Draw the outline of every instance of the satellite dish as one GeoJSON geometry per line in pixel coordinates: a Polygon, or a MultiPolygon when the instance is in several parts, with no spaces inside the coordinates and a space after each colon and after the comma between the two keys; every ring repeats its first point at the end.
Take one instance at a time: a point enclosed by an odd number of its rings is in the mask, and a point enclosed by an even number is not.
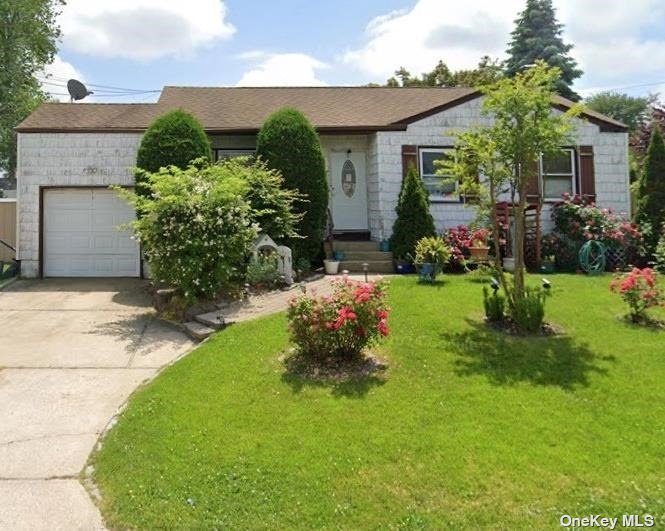
{"type": "Polygon", "coordinates": [[[67,88],[70,95],[70,102],[78,101],[83,99],[89,95],[93,94],[93,92],[88,90],[83,83],[79,81],[74,79],[70,79],[67,83],[67,88]]]}

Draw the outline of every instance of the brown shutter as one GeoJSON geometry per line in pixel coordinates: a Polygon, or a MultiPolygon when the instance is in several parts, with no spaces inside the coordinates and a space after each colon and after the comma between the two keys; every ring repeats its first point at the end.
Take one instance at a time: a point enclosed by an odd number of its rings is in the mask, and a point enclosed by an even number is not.
{"type": "Polygon", "coordinates": [[[580,188],[579,192],[583,199],[590,201],[595,202],[596,198],[595,187],[595,176],[594,157],[593,146],[579,146],[579,170],[580,176],[579,178],[580,188]]]}
{"type": "Polygon", "coordinates": [[[417,146],[413,145],[402,145],[402,167],[403,177],[405,177],[408,170],[410,166],[416,167],[416,171],[418,171],[418,150],[417,146]]]}
{"type": "Polygon", "coordinates": [[[526,196],[527,202],[534,203],[539,202],[541,196],[540,183],[540,166],[539,162],[530,162],[527,166],[526,170],[528,179],[526,185],[526,196]]]}

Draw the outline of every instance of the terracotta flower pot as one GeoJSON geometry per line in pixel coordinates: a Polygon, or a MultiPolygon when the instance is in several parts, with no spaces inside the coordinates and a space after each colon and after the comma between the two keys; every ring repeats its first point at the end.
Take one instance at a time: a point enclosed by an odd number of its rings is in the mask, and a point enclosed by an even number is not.
{"type": "Polygon", "coordinates": [[[490,248],[486,246],[479,247],[475,246],[470,246],[469,250],[471,257],[479,261],[488,261],[489,252],[490,248]]]}

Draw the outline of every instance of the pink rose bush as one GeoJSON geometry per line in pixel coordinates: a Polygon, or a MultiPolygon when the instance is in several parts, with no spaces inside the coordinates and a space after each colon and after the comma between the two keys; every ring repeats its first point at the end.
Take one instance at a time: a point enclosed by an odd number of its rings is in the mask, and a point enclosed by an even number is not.
{"type": "Polygon", "coordinates": [[[610,285],[610,290],[619,294],[629,306],[630,310],[630,317],[633,322],[639,322],[645,320],[645,313],[648,308],[654,307],[665,303],[665,298],[657,282],[657,274],[650,268],[634,268],[628,273],[615,275],[610,285]]]}
{"type": "Polygon", "coordinates": [[[354,281],[345,276],[333,281],[333,291],[331,295],[318,297],[305,294],[291,299],[287,313],[291,340],[302,354],[318,358],[341,357],[354,357],[359,355],[363,349],[389,334],[388,323],[389,309],[386,305],[385,298],[387,283],[383,279],[367,282],[354,281]]]}

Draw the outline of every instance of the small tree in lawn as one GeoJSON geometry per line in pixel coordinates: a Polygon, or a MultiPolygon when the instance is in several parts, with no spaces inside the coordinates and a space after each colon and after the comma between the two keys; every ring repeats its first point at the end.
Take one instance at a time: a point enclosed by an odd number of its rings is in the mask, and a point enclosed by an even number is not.
{"type": "Polygon", "coordinates": [[[638,202],[637,219],[638,223],[648,223],[652,229],[645,239],[645,247],[649,256],[653,255],[661,235],[659,230],[665,221],[665,143],[659,127],[654,126],[646,156],[642,175],[640,179],[638,191],[639,195],[638,202]]]}
{"type": "MultiPolygon", "coordinates": [[[[208,161],[212,159],[210,142],[200,123],[193,115],[182,110],[175,110],[162,115],[152,122],[144,134],[139,147],[137,157],[137,167],[144,172],[153,173],[169,166],[175,166],[181,169],[186,169],[193,160],[202,158],[208,161]]],[[[144,173],[136,172],[137,190],[141,193],[145,193],[146,188],[142,180],[144,173]]]]}
{"type": "MultiPolygon", "coordinates": [[[[485,187],[485,200],[494,208],[499,190],[505,184],[510,188],[511,196],[517,200],[513,210],[515,222],[515,270],[513,284],[502,282],[510,309],[514,312],[523,305],[526,296],[524,255],[526,196],[528,182],[536,178],[539,159],[542,154],[554,154],[571,141],[570,134],[573,128],[572,118],[580,113],[579,107],[574,107],[565,113],[555,114],[552,109],[552,97],[560,73],[558,68],[549,67],[541,60],[533,68],[484,88],[483,114],[493,118],[493,125],[467,134],[459,135],[457,147],[460,152],[473,154],[466,163],[459,166],[455,172],[467,182],[477,180],[480,172],[485,175],[474,186],[485,187]]],[[[496,247],[500,229],[497,215],[493,212],[491,218],[496,247]]]]}
{"type": "Polygon", "coordinates": [[[271,115],[262,126],[257,138],[257,155],[268,163],[269,167],[279,171],[284,179],[284,186],[289,189],[297,190],[305,200],[294,205],[296,213],[303,216],[296,230],[303,238],[290,240],[296,259],[304,258],[313,262],[319,257],[326,225],[328,201],[328,187],[326,178],[324,158],[318,134],[303,113],[294,108],[282,108],[271,115]]]}
{"type": "Polygon", "coordinates": [[[414,166],[410,166],[402,184],[396,209],[397,217],[393,227],[393,233],[390,240],[393,252],[397,258],[404,258],[414,253],[417,242],[424,237],[434,236],[436,232],[433,219],[429,211],[429,204],[428,195],[423,182],[414,166]]]}

